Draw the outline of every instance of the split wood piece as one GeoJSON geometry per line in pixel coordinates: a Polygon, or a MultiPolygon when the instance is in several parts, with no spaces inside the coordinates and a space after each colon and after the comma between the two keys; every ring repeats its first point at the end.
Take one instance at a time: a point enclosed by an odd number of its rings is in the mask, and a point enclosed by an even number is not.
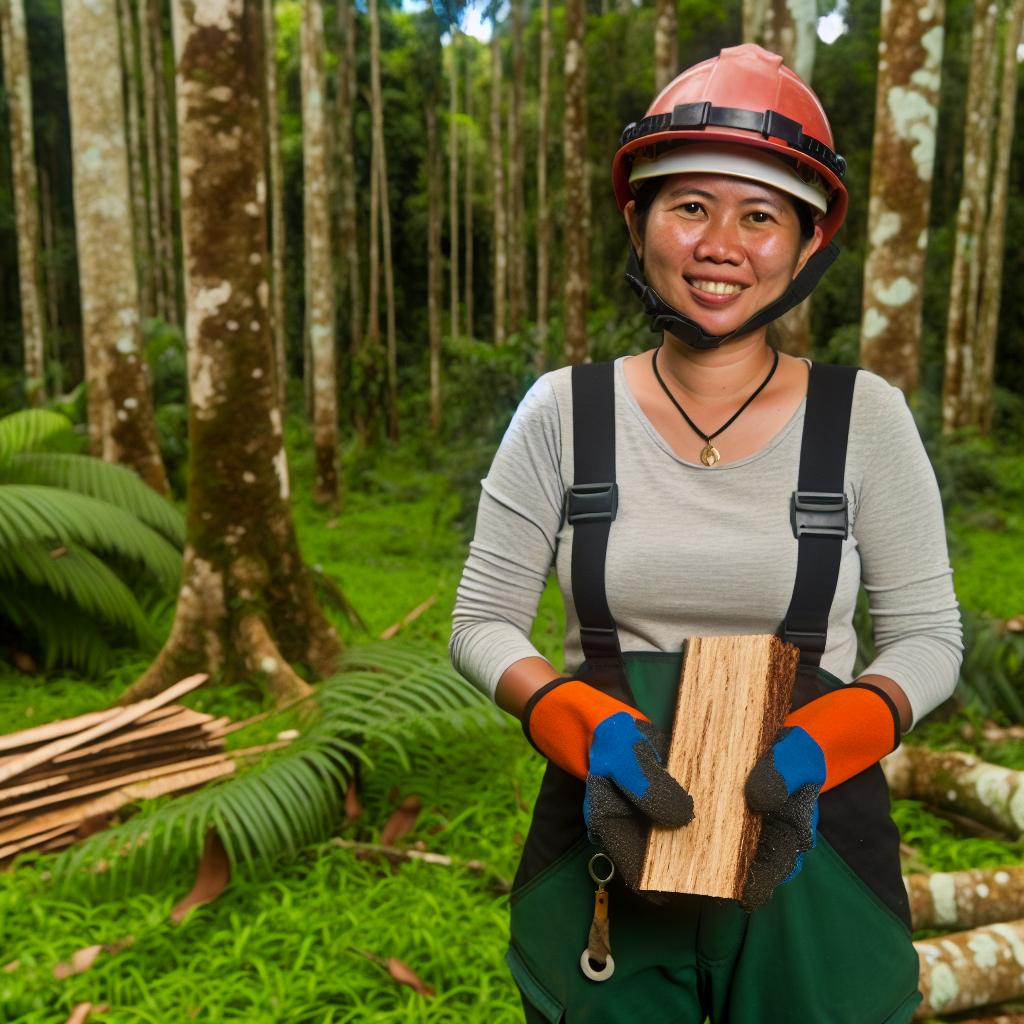
{"type": "Polygon", "coordinates": [[[919,987],[924,997],[913,1019],[922,1019],[939,1014],[949,1014],[1017,999],[1024,995],[1024,919],[1010,922],[997,923],[932,939],[914,942],[920,961],[919,987]]]}
{"type": "Polygon", "coordinates": [[[178,682],[154,697],[125,707],[112,716],[72,736],[66,736],[47,744],[0,768],[0,784],[21,772],[51,760],[57,756],[107,735],[128,724],[135,721],[147,712],[170,703],[199,686],[209,677],[205,674],[196,674],[178,682]]]}
{"type": "Polygon", "coordinates": [[[756,761],[771,746],[788,713],[800,650],[773,635],[692,637],[685,644],[679,693],[667,763],[668,770],[694,798],[695,819],[679,830],[655,826],[651,828],[639,889],[739,898],[760,837],[761,817],[748,809],[744,794],[745,781],[756,761]]]}
{"type": "Polygon", "coordinates": [[[904,878],[909,897],[912,923],[915,930],[951,928],[966,929],[997,922],[1024,918],[1024,866],[1009,865],[1004,867],[909,875],[904,878]]]}
{"type": "Polygon", "coordinates": [[[73,833],[77,828],[77,823],[71,822],[61,824],[44,832],[38,833],[18,842],[0,846],[0,860],[3,860],[21,851],[47,842],[57,837],[61,837],[68,833],[73,833]]]}
{"type": "Polygon", "coordinates": [[[72,822],[76,828],[81,821],[101,815],[111,815],[126,805],[137,800],[150,799],[199,786],[231,774],[235,771],[235,762],[229,758],[203,767],[189,769],[149,780],[132,783],[122,788],[74,805],[50,812],[20,826],[0,833],[0,843],[7,843],[54,828],[61,824],[72,822]]]}
{"type": "MultiPolygon", "coordinates": [[[[76,779],[89,772],[100,770],[110,765],[135,761],[145,764],[153,763],[154,759],[169,756],[184,760],[188,751],[214,752],[223,749],[223,740],[212,739],[200,730],[188,730],[166,736],[157,737],[138,747],[116,747],[99,751],[75,761],[56,764],[52,769],[47,766],[40,766],[18,777],[28,782],[37,779],[53,777],[51,772],[72,773],[76,779]]],[[[3,787],[0,791],[0,800],[5,799],[10,790],[3,787]]]]}
{"type": "Polygon", "coordinates": [[[986,762],[972,755],[955,751],[934,751],[924,747],[903,744],[881,761],[892,795],[919,800],[962,814],[1003,831],[1015,839],[1024,833],[1024,773],[986,762]]]}
{"type": "Polygon", "coordinates": [[[115,747],[130,745],[141,745],[155,738],[161,738],[169,734],[189,730],[202,735],[201,725],[212,720],[212,716],[202,714],[182,707],[180,712],[143,728],[133,726],[123,730],[114,736],[107,737],[96,743],[92,743],[66,752],[53,758],[53,763],[58,764],[76,760],[115,747]]]}
{"type": "Polygon", "coordinates": [[[55,776],[48,776],[24,783],[24,784],[6,789],[0,792],[0,802],[65,784],[71,781],[71,775],[57,775],[55,776]]]}
{"type": "Polygon", "coordinates": [[[41,797],[0,809],[0,818],[13,814],[25,812],[57,803],[75,800],[100,792],[119,788],[134,782],[139,782],[175,772],[203,766],[227,759],[227,754],[219,753],[190,760],[138,771],[45,797],[41,797]]]}

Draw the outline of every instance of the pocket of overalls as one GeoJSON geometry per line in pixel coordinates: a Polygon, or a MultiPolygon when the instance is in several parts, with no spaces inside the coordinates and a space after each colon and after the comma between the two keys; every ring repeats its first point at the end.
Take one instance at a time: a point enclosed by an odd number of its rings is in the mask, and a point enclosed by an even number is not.
{"type": "Polygon", "coordinates": [[[506,955],[506,962],[527,1006],[527,1024],[531,1024],[529,1013],[530,1009],[537,1015],[537,1019],[554,1024],[560,1024],[565,1014],[564,1008],[535,977],[523,959],[515,945],[510,945],[506,955]]]}

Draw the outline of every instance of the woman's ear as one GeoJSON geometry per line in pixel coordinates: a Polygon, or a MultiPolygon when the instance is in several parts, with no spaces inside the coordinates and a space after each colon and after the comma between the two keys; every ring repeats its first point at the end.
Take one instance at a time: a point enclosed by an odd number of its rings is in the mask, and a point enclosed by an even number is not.
{"type": "Polygon", "coordinates": [[[803,240],[797,263],[792,276],[795,279],[802,270],[811,256],[821,248],[823,237],[821,226],[816,224],[814,228],[814,234],[809,238],[803,240]]]}
{"type": "Polygon", "coordinates": [[[623,209],[623,213],[629,233],[632,245],[636,252],[638,260],[642,261],[643,255],[643,245],[642,240],[637,229],[637,216],[635,206],[635,200],[630,200],[623,209]]]}

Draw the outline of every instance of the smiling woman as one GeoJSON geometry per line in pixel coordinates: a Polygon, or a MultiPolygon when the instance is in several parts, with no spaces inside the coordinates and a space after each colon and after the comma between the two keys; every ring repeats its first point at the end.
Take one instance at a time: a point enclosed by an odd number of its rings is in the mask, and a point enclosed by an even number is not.
{"type": "MultiPolygon", "coordinates": [[[[454,611],[451,653],[457,667],[513,715],[548,765],[512,895],[509,964],[521,989],[527,1021],[753,1024],[907,1024],[920,1000],[897,842],[879,761],[917,720],[953,692],[962,652],[939,496],[932,471],[902,393],[871,373],[792,358],[773,350],[768,331],[776,319],[808,295],[837,254],[833,239],[846,213],[845,162],[835,153],[829,121],[812,91],[773,54],[748,43],[685,71],[623,132],[611,172],[632,245],[626,272],[659,339],[654,349],[610,363],[559,369],[542,377],[521,403],[483,484],[476,529],[454,611]],[[639,867],[651,824],[681,828],[710,811],[664,768],[665,729],[673,717],[685,637],[775,633],[800,649],[800,664],[784,729],[756,751],[728,751],[762,828],[739,901],[676,894],[651,901],[639,888],[639,867]],[[566,604],[566,673],[541,657],[528,639],[539,596],[553,567],[566,604]],[[852,681],[857,645],[852,617],[861,585],[869,592],[878,656],[852,681]]],[[[705,765],[724,753],[710,734],[705,765]]]]}

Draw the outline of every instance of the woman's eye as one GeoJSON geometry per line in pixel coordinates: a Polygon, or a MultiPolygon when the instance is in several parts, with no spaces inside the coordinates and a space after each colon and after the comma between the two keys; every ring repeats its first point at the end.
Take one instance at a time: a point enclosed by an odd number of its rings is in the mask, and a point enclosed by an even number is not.
{"type": "Polygon", "coordinates": [[[770,214],[766,211],[753,211],[750,215],[752,219],[755,223],[762,224],[768,223],[772,218],[770,214]]]}
{"type": "Polygon", "coordinates": [[[702,208],[700,203],[694,201],[682,203],[679,207],[679,209],[688,214],[696,214],[700,212],[702,208]]]}

